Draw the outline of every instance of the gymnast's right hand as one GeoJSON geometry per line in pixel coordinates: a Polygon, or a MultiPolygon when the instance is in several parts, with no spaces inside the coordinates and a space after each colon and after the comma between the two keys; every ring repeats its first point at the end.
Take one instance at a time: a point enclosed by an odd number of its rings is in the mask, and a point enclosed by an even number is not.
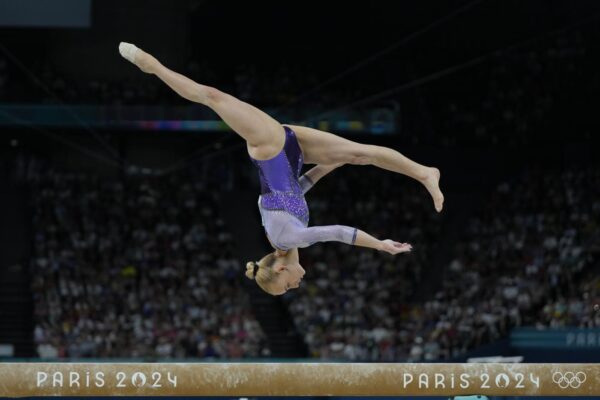
{"type": "Polygon", "coordinates": [[[409,252],[412,250],[412,245],[408,243],[402,243],[394,241],[390,239],[380,241],[380,246],[379,250],[387,252],[393,255],[400,253],[409,252]]]}

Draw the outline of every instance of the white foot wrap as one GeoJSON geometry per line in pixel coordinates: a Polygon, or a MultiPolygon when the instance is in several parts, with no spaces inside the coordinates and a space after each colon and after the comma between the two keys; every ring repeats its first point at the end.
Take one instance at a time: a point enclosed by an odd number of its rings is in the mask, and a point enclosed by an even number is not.
{"type": "Polygon", "coordinates": [[[122,42],[119,45],[119,51],[122,56],[129,61],[133,63],[135,63],[135,56],[137,52],[139,49],[134,45],[130,43],[122,42]]]}

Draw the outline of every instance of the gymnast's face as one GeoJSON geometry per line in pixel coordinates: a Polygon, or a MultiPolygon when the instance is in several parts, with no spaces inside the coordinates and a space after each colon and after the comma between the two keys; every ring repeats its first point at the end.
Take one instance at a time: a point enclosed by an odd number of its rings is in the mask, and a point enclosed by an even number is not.
{"type": "Polygon", "coordinates": [[[281,260],[283,262],[273,267],[277,273],[277,278],[271,283],[270,292],[273,295],[283,295],[289,290],[298,288],[303,278],[305,271],[299,263],[292,260],[281,260]]]}

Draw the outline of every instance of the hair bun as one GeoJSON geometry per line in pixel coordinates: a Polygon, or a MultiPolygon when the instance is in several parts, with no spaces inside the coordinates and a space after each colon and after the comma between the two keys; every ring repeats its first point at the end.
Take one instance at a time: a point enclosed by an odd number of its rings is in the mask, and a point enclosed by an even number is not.
{"type": "Polygon", "coordinates": [[[255,262],[251,261],[246,264],[247,271],[246,269],[246,275],[249,279],[254,280],[255,277],[254,272],[255,266],[255,262]]]}

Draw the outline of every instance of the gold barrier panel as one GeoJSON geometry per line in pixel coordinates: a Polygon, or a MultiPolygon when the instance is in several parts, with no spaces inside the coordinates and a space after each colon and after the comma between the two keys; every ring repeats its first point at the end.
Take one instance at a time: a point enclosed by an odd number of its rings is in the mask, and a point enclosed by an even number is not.
{"type": "Polygon", "coordinates": [[[0,396],[16,397],[31,396],[108,396],[112,395],[145,396],[171,395],[204,396],[381,396],[409,395],[446,396],[475,394],[505,396],[581,396],[600,395],[600,364],[403,364],[365,363],[1,363],[0,368],[0,396]]]}

